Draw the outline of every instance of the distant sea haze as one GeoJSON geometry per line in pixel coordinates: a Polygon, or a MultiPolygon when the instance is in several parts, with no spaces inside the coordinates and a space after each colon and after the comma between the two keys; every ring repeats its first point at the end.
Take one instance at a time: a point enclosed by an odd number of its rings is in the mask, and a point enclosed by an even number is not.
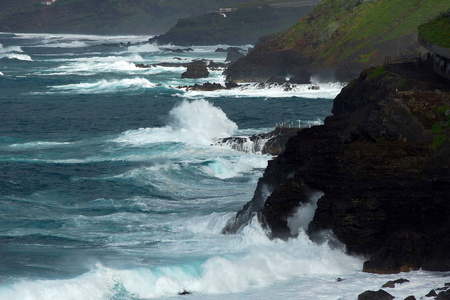
{"type": "MultiPolygon", "coordinates": [[[[171,297],[187,292],[197,299],[356,299],[361,292],[379,287],[387,281],[398,279],[398,275],[377,275],[361,273],[363,258],[348,256],[343,249],[312,243],[304,233],[315,207],[302,207],[290,220],[291,230],[299,236],[288,241],[270,240],[256,218],[235,235],[220,234],[227,221],[252,198],[258,180],[272,157],[258,153],[245,153],[215,144],[216,139],[232,136],[248,136],[273,130],[276,123],[320,124],[331,112],[332,102],[345,83],[334,82],[314,83],[320,89],[309,89],[310,85],[292,85],[289,91],[280,86],[250,83],[238,88],[211,92],[182,90],[179,86],[209,82],[226,83],[221,70],[210,70],[210,77],[201,79],[180,79],[185,67],[173,66],[138,68],[135,64],[153,64],[201,59],[224,63],[227,54],[214,51],[229,45],[193,47],[193,51],[173,54],[170,45],[157,46],[152,44],[122,46],[147,40],[147,36],[95,36],[44,34],[16,34],[0,33],[0,215],[0,300],[87,299],[91,300],[136,299],[157,299],[171,297]]],[[[446,280],[441,274],[417,271],[407,275],[412,283],[388,291],[401,300],[410,295],[418,297],[427,293],[431,284],[443,286],[446,280]]]]}

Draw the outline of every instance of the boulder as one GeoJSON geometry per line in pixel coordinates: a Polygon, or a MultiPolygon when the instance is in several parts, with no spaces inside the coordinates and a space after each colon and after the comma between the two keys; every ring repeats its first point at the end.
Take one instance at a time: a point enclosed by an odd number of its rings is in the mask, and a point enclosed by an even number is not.
{"type": "Polygon", "coordinates": [[[367,291],[363,293],[358,296],[358,300],[391,300],[396,298],[383,290],[379,289],[381,290],[375,291],[367,291]]]}
{"type": "Polygon", "coordinates": [[[209,76],[209,73],[207,69],[206,63],[201,61],[194,61],[187,66],[187,71],[183,73],[182,72],[181,78],[189,78],[194,79],[201,78],[205,78],[209,76]]]}
{"type": "Polygon", "coordinates": [[[230,47],[229,49],[228,47],[226,61],[231,62],[233,62],[245,56],[241,51],[241,49],[234,47],[230,47]]]}
{"type": "Polygon", "coordinates": [[[410,282],[409,280],[401,278],[401,279],[386,282],[382,287],[385,288],[395,288],[396,283],[397,284],[401,284],[410,282]]]}
{"type": "Polygon", "coordinates": [[[439,293],[435,299],[438,300],[450,300],[450,290],[447,290],[443,291],[439,292],[439,293]]]}

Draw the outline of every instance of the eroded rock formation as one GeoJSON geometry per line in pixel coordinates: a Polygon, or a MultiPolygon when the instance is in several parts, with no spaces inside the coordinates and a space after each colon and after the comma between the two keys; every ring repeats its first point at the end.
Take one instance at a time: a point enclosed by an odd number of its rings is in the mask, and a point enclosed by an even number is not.
{"type": "Polygon", "coordinates": [[[383,66],[363,71],[359,78],[349,83],[335,99],[332,116],[327,118],[324,125],[302,130],[288,141],[285,152],[270,163],[259,183],[253,199],[224,228],[224,233],[237,231],[256,212],[261,221],[271,230],[273,237],[286,238],[292,236],[287,220],[301,203],[309,203],[311,194],[315,191],[321,191],[325,194],[319,199],[313,221],[309,225],[308,233],[313,240],[322,230],[332,230],[338,239],[345,244],[350,253],[363,254],[372,258],[364,264],[364,270],[369,272],[390,273],[421,268],[428,270],[450,270],[450,141],[450,96],[448,83],[415,81],[387,71],[383,66]]]}

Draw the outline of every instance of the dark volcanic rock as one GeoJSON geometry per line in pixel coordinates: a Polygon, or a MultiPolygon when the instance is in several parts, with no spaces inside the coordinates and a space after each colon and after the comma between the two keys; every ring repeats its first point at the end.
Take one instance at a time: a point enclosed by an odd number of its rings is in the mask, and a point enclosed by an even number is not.
{"type": "Polygon", "coordinates": [[[428,294],[425,295],[425,297],[433,297],[437,296],[437,294],[435,290],[431,290],[428,294]]]}
{"type": "Polygon", "coordinates": [[[208,77],[209,73],[207,69],[206,63],[202,61],[194,61],[187,66],[187,71],[183,73],[182,72],[181,78],[195,78],[193,79],[199,78],[203,78],[208,77]]]}
{"type": "Polygon", "coordinates": [[[228,47],[226,61],[231,62],[233,62],[239,59],[240,58],[244,57],[244,55],[241,51],[241,49],[234,47],[230,47],[229,49],[228,47]]]}
{"type": "Polygon", "coordinates": [[[364,270],[369,272],[392,273],[421,268],[428,270],[450,270],[450,204],[447,199],[450,192],[450,142],[443,142],[437,147],[432,146],[437,141],[431,129],[439,126],[448,139],[450,131],[443,108],[450,106],[450,93],[447,86],[434,83],[413,81],[390,72],[372,69],[364,71],[359,78],[351,82],[334,100],[333,116],[327,118],[324,125],[302,130],[288,140],[285,152],[269,163],[263,177],[259,181],[253,198],[225,227],[224,232],[235,232],[256,213],[271,231],[273,237],[286,238],[291,234],[286,222],[300,204],[309,202],[311,191],[320,191],[325,194],[319,199],[313,221],[309,224],[308,233],[312,239],[323,230],[332,230],[338,239],[345,244],[349,252],[368,256],[372,259],[364,264],[364,270]]]}
{"type": "Polygon", "coordinates": [[[191,86],[178,86],[178,88],[183,89],[186,91],[212,91],[226,89],[231,89],[240,86],[232,82],[226,82],[224,86],[219,83],[213,83],[207,82],[202,85],[196,84],[195,84],[191,86]]]}
{"type": "Polygon", "coordinates": [[[293,75],[302,82],[309,82],[312,74],[304,71],[304,66],[312,62],[311,57],[303,57],[294,51],[286,51],[274,52],[268,51],[264,48],[257,51],[251,51],[248,55],[243,58],[239,59],[230,66],[224,73],[227,77],[227,80],[239,82],[266,82],[273,77],[285,77],[290,75],[293,75]]]}
{"type": "Polygon", "coordinates": [[[284,152],[287,142],[289,138],[297,133],[301,128],[282,128],[278,127],[273,131],[268,133],[260,134],[256,134],[249,137],[229,137],[220,139],[215,142],[216,145],[227,145],[233,149],[239,151],[250,153],[258,153],[265,154],[278,155],[284,152]]]}
{"type": "Polygon", "coordinates": [[[409,280],[401,278],[401,279],[386,282],[382,287],[385,288],[395,288],[396,283],[397,284],[401,284],[405,283],[410,282],[409,280]]]}
{"type": "Polygon", "coordinates": [[[435,299],[438,300],[450,300],[450,290],[445,290],[447,291],[443,291],[439,292],[439,293],[435,299]]]}
{"type": "Polygon", "coordinates": [[[391,295],[383,290],[379,290],[377,291],[367,291],[363,293],[358,296],[358,300],[391,300],[395,298],[391,295]]]}

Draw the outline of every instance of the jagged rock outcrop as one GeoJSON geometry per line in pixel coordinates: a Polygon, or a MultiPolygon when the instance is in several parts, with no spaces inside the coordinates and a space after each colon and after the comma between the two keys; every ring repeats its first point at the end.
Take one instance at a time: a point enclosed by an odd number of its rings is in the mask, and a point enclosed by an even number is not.
{"type": "Polygon", "coordinates": [[[232,137],[222,138],[215,141],[214,145],[226,145],[231,148],[235,150],[244,152],[249,153],[258,153],[263,154],[278,155],[284,152],[287,142],[290,137],[295,135],[302,128],[285,128],[277,127],[275,130],[268,133],[261,134],[257,134],[247,137],[238,137],[240,136],[232,137]]]}
{"type": "Polygon", "coordinates": [[[363,71],[359,78],[349,83],[334,100],[333,115],[327,118],[324,125],[302,130],[288,141],[285,152],[270,163],[259,183],[253,199],[224,227],[224,232],[237,231],[255,212],[264,224],[271,230],[273,237],[286,238],[292,236],[287,220],[300,204],[309,202],[312,191],[321,191],[325,194],[319,200],[313,221],[309,225],[308,233],[314,240],[322,230],[332,230],[338,239],[345,244],[350,253],[363,254],[372,258],[364,264],[364,270],[369,272],[390,273],[421,268],[428,270],[450,270],[450,203],[447,198],[450,193],[450,95],[448,83],[434,83],[410,80],[380,67],[363,71]]]}
{"type": "Polygon", "coordinates": [[[227,56],[225,61],[229,62],[233,62],[239,59],[240,58],[244,57],[244,53],[238,48],[234,47],[229,47],[227,51],[227,56]]]}
{"type": "Polygon", "coordinates": [[[192,78],[190,79],[204,78],[209,76],[209,71],[208,71],[206,63],[202,61],[194,61],[187,65],[187,71],[181,74],[181,78],[192,78]]]}

